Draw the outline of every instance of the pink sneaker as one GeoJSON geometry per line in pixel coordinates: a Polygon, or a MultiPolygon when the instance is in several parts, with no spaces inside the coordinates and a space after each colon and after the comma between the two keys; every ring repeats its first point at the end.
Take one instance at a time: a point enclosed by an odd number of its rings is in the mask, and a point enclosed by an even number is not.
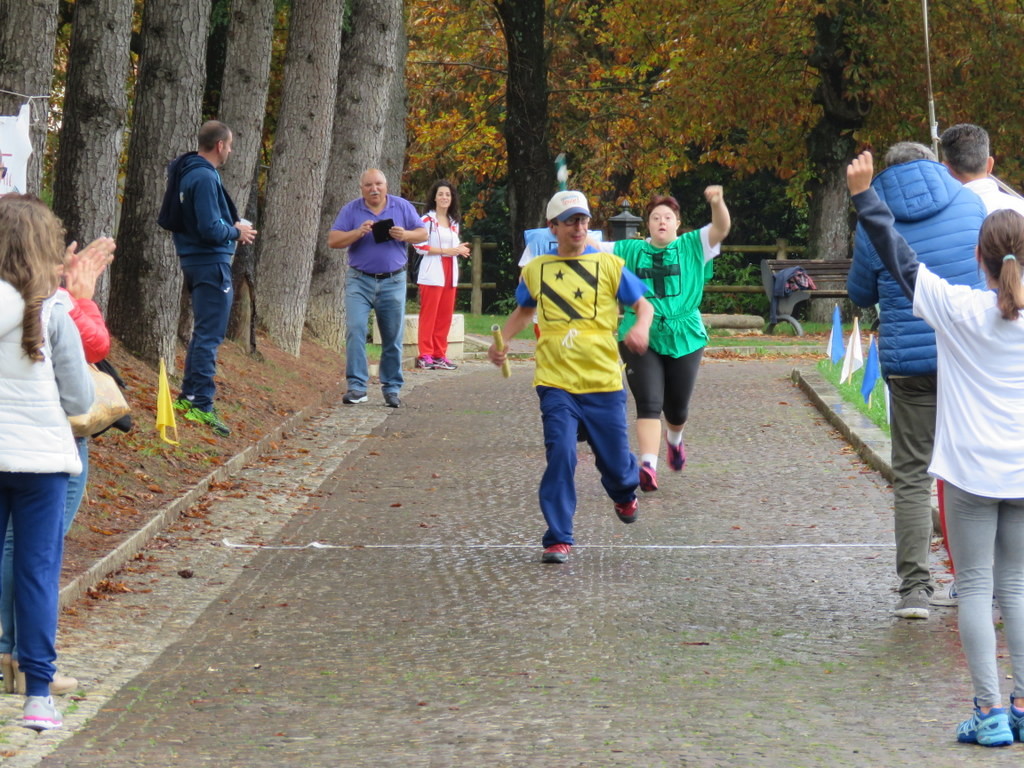
{"type": "Polygon", "coordinates": [[[571,545],[564,543],[558,543],[549,547],[545,548],[541,558],[541,563],[548,563],[561,564],[566,563],[571,549],[571,545]]]}
{"type": "Polygon", "coordinates": [[[685,465],[686,457],[685,443],[681,442],[678,446],[674,446],[667,442],[666,437],[667,451],[667,461],[670,467],[674,471],[681,471],[685,465]]]}
{"type": "Polygon", "coordinates": [[[435,362],[431,355],[424,355],[417,358],[415,362],[415,367],[419,369],[435,369],[435,362]]]}
{"type": "Polygon", "coordinates": [[[639,485],[641,490],[646,493],[655,492],[658,488],[656,470],[651,467],[650,463],[645,462],[640,466],[639,473],[639,485]]]}
{"type": "Polygon", "coordinates": [[[617,516],[622,522],[628,524],[632,523],[637,519],[638,511],[638,500],[635,498],[629,502],[623,503],[615,503],[614,508],[617,516]]]}

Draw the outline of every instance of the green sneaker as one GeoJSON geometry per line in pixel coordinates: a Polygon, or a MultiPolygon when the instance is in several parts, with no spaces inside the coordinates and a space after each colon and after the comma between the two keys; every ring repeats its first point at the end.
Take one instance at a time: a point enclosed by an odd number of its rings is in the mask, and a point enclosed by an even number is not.
{"type": "Polygon", "coordinates": [[[184,418],[198,423],[207,425],[211,427],[215,434],[226,437],[230,435],[230,430],[221,418],[215,409],[208,411],[199,410],[198,408],[193,407],[184,413],[184,418]]]}
{"type": "Polygon", "coordinates": [[[172,403],[174,410],[181,412],[186,412],[192,409],[193,405],[191,399],[190,401],[187,397],[181,396],[172,403]]]}

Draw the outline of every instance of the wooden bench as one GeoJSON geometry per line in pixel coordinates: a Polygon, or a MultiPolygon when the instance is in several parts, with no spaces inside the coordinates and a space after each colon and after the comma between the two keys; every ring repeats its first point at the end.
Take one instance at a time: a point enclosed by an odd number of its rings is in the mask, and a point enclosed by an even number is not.
{"type": "Polygon", "coordinates": [[[776,306],[776,324],[769,321],[767,332],[771,333],[778,321],[785,321],[791,324],[798,336],[804,336],[804,330],[798,321],[793,317],[793,313],[798,304],[808,299],[819,298],[847,299],[848,295],[845,287],[847,277],[852,261],[848,259],[833,261],[802,259],[762,259],[761,266],[763,290],[771,303],[773,296],[775,274],[789,267],[801,267],[812,279],[817,286],[832,281],[841,283],[844,288],[819,288],[815,290],[799,290],[778,298],[776,306]]]}

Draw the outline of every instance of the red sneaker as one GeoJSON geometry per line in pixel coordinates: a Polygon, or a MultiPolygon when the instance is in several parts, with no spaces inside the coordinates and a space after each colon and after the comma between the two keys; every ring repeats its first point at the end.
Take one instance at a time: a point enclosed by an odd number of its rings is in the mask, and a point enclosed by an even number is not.
{"type": "Polygon", "coordinates": [[[681,471],[685,465],[686,459],[686,455],[685,444],[681,442],[678,446],[674,446],[667,442],[667,461],[670,467],[674,471],[681,471]]]}
{"type": "Polygon", "coordinates": [[[615,503],[614,508],[619,519],[624,523],[628,524],[632,523],[637,519],[638,509],[638,500],[635,498],[627,503],[615,503]]]}
{"type": "Polygon", "coordinates": [[[652,468],[648,462],[644,462],[639,469],[639,484],[640,488],[643,492],[648,493],[658,490],[656,470],[652,468]]]}
{"type": "Polygon", "coordinates": [[[541,563],[550,563],[561,564],[566,563],[571,549],[571,545],[564,543],[558,543],[545,549],[542,555],[541,563]]]}

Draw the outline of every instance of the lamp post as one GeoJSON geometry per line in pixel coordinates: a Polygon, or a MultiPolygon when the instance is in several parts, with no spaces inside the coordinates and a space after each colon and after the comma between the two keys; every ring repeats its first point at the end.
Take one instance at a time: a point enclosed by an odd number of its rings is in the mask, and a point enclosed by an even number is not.
{"type": "Polygon", "coordinates": [[[635,237],[643,221],[641,217],[635,215],[630,212],[630,202],[628,198],[621,198],[619,204],[621,212],[609,218],[608,221],[610,225],[610,240],[613,241],[631,239],[635,237]]]}

